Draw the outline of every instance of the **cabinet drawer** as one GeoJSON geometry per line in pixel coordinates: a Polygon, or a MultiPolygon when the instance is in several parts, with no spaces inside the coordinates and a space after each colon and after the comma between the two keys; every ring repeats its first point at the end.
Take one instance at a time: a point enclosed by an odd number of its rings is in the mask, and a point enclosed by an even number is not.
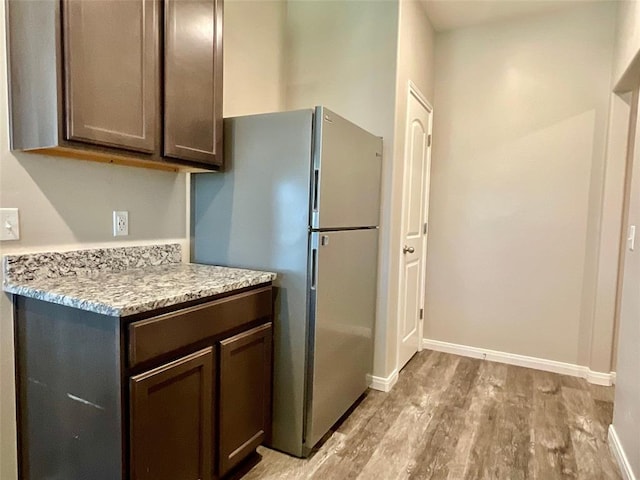
{"type": "Polygon", "coordinates": [[[216,336],[230,330],[260,319],[270,317],[272,313],[272,288],[269,286],[236,295],[133,323],[129,325],[129,366],[133,367],[138,364],[208,338],[216,336]]]}

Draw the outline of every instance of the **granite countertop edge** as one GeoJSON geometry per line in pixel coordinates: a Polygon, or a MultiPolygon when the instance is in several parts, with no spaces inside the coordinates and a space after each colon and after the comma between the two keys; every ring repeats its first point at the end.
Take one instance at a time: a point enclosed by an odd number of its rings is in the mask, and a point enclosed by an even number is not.
{"type": "MultiPolygon", "coordinates": [[[[205,298],[271,282],[276,278],[276,273],[242,269],[231,267],[209,266],[194,264],[174,264],[174,268],[181,266],[196,266],[200,269],[211,268],[212,272],[216,270],[219,281],[225,271],[229,271],[232,278],[234,273],[242,272],[242,277],[216,283],[210,286],[186,283],[177,283],[173,292],[162,293],[155,295],[151,298],[142,298],[121,304],[90,298],[59,291],[54,288],[48,289],[34,282],[7,282],[2,286],[5,292],[13,294],[109,316],[122,317],[205,298]]],[[[142,269],[135,269],[139,272],[148,272],[152,273],[160,267],[150,267],[142,269]]],[[[121,274],[132,273],[128,269],[121,274]]],[[[126,285],[126,278],[123,274],[124,283],[126,285]]]]}

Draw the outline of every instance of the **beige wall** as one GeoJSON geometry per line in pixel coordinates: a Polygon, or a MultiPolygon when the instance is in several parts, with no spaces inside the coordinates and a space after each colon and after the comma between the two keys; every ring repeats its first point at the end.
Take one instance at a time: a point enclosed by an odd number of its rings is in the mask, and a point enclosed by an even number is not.
{"type": "MultiPolygon", "coordinates": [[[[620,319],[619,338],[613,426],[632,469],[636,477],[640,476],[640,433],[638,429],[640,422],[640,376],[639,372],[640,358],[640,230],[636,234],[636,246],[633,252],[625,247],[624,274],[620,319]]],[[[635,150],[632,154],[633,158],[628,219],[625,223],[625,237],[629,225],[635,225],[640,229],[640,129],[636,120],[635,131],[635,150]]]]}
{"type": "Polygon", "coordinates": [[[283,78],[284,60],[284,24],[286,9],[285,0],[226,0],[224,7],[224,92],[223,111],[225,117],[284,110],[284,82],[283,78]]]}
{"type": "Polygon", "coordinates": [[[307,108],[317,105],[324,105],[375,134],[382,136],[384,143],[380,260],[378,317],[376,327],[375,365],[373,374],[386,377],[395,367],[395,338],[387,325],[396,319],[388,320],[391,298],[388,294],[393,277],[390,273],[389,256],[392,199],[397,193],[392,191],[393,148],[398,14],[398,2],[359,1],[328,1],[288,2],[286,18],[286,105],[288,109],[307,108]]]}
{"type": "Polygon", "coordinates": [[[580,6],[570,10],[527,19],[506,21],[439,34],[436,43],[436,70],[434,134],[425,334],[426,338],[588,366],[593,328],[594,295],[597,278],[599,229],[604,172],[615,10],[614,4],[600,3],[580,6]]]}

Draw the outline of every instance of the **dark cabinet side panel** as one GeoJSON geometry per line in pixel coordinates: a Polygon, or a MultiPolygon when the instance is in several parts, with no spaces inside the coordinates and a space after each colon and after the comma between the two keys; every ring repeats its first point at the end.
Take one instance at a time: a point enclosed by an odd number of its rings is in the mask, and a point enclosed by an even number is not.
{"type": "Polygon", "coordinates": [[[119,480],[123,478],[122,441],[120,335],[119,319],[18,296],[15,301],[16,373],[18,401],[19,467],[21,480],[66,479],[119,480]]]}
{"type": "Polygon", "coordinates": [[[101,0],[64,0],[63,5],[63,37],[66,69],[65,74],[67,121],[66,139],[152,153],[155,146],[156,137],[157,101],[159,93],[159,3],[154,0],[135,0],[123,1],[101,0]]]}
{"type": "Polygon", "coordinates": [[[222,165],[222,0],[165,0],[164,62],[164,156],[217,165],[222,165]]]}
{"type": "Polygon", "coordinates": [[[130,415],[131,480],[208,480],[212,478],[213,435],[214,385],[215,355],[210,347],[131,378],[130,383],[130,415]]]}
{"type": "Polygon", "coordinates": [[[237,335],[221,342],[220,351],[220,393],[219,416],[218,474],[222,476],[239,463],[266,439],[270,437],[271,419],[272,352],[272,324],[268,323],[237,335]]]}

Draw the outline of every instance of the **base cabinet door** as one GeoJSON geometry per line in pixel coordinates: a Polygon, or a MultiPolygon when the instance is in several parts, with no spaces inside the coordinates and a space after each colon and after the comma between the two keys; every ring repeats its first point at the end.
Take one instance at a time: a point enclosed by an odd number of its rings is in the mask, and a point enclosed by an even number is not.
{"type": "Polygon", "coordinates": [[[221,477],[250,454],[270,435],[271,415],[272,353],[272,324],[268,323],[224,340],[220,344],[220,378],[219,433],[218,455],[219,459],[218,473],[221,477]]]}
{"type": "Polygon", "coordinates": [[[212,441],[214,437],[212,413],[213,409],[215,358],[213,347],[209,347],[131,378],[130,383],[130,478],[134,480],[210,480],[212,476],[212,441]]]}

